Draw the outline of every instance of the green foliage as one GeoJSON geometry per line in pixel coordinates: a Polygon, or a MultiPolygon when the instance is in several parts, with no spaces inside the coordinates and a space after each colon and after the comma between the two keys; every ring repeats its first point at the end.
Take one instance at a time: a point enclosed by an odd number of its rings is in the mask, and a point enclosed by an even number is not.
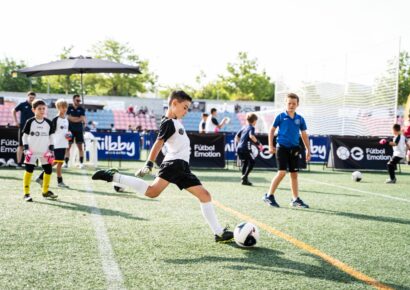
{"type": "Polygon", "coordinates": [[[90,94],[101,95],[135,96],[139,93],[143,93],[154,90],[155,84],[158,77],[149,71],[149,64],[147,60],[141,60],[134,50],[127,45],[122,44],[114,40],[110,39],[102,42],[99,42],[92,47],[93,57],[132,65],[138,65],[142,73],[141,75],[118,74],[94,74],[86,75],[84,79],[85,87],[89,90],[86,92],[90,94]]]}
{"type": "Polygon", "coordinates": [[[13,77],[13,73],[19,69],[26,67],[26,66],[22,60],[18,64],[15,60],[8,58],[3,59],[5,60],[0,60],[0,91],[12,91],[19,92],[28,91],[30,88],[30,79],[23,75],[16,75],[16,77],[13,77]]]}
{"type": "Polygon", "coordinates": [[[407,99],[410,94],[410,56],[408,52],[404,51],[400,53],[400,63],[399,82],[398,103],[399,105],[403,105],[406,103],[407,99]]]}

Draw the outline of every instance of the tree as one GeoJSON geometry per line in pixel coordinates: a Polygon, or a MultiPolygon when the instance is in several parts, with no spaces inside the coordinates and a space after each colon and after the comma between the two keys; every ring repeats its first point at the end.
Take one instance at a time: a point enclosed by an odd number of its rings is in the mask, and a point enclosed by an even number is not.
{"type": "Polygon", "coordinates": [[[410,56],[408,52],[404,51],[400,53],[399,78],[399,84],[398,101],[399,106],[400,104],[404,105],[405,104],[410,93],[410,56]]]}
{"type": "Polygon", "coordinates": [[[149,64],[147,60],[141,60],[134,50],[127,45],[121,44],[114,40],[110,39],[102,42],[99,42],[92,47],[93,57],[132,65],[139,65],[142,74],[138,75],[118,74],[94,74],[86,75],[84,79],[85,86],[88,90],[87,92],[91,94],[101,95],[134,96],[139,93],[143,93],[154,90],[157,79],[156,75],[149,71],[149,64]]]}
{"type": "Polygon", "coordinates": [[[25,76],[20,74],[13,76],[13,72],[17,71],[19,69],[26,67],[26,66],[22,60],[18,64],[15,60],[8,58],[3,59],[5,60],[0,60],[0,91],[10,91],[19,92],[28,91],[30,88],[30,79],[25,76]]]}

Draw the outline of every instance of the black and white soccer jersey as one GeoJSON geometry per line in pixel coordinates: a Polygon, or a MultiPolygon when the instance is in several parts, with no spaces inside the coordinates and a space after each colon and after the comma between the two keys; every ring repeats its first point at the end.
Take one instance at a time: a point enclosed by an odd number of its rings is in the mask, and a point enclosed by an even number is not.
{"type": "Polygon", "coordinates": [[[211,115],[211,116],[208,117],[206,121],[205,130],[206,133],[213,133],[218,132],[218,126],[219,124],[217,119],[211,115]]]}
{"type": "Polygon", "coordinates": [[[41,121],[33,117],[27,121],[23,130],[23,144],[24,146],[28,145],[29,150],[33,153],[33,155],[41,156],[49,150],[49,146],[53,144],[53,140],[54,128],[51,121],[45,118],[41,121]]]}
{"type": "Polygon", "coordinates": [[[55,149],[64,148],[68,148],[68,141],[66,137],[67,132],[68,134],[69,122],[67,118],[61,118],[60,116],[56,116],[52,121],[52,125],[55,129],[54,138],[54,147],[55,149]]]}
{"type": "Polygon", "coordinates": [[[393,146],[393,157],[396,157],[405,158],[407,149],[406,143],[406,139],[403,135],[399,134],[401,135],[396,136],[393,141],[396,145],[397,146],[393,146]]]}
{"type": "Polygon", "coordinates": [[[175,160],[180,159],[185,161],[189,164],[190,152],[191,152],[190,145],[190,140],[180,120],[176,119],[171,119],[164,117],[161,122],[157,139],[164,140],[165,154],[164,161],[175,160]]]}

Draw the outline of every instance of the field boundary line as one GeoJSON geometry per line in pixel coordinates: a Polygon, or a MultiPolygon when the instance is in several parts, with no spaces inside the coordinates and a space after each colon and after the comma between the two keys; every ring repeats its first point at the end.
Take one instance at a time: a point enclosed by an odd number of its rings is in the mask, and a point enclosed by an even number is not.
{"type": "Polygon", "coordinates": [[[343,189],[344,189],[356,192],[368,194],[372,195],[386,198],[391,199],[402,201],[410,203],[410,200],[408,199],[397,197],[385,194],[380,193],[376,193],[353,188],[345,186],[340,185],[336,185],[329,183],[324,182],[310,179],[304,178],[299,178],[305,181],[310,182],[321,184],[338,188],[343,189]]]}
{"type": "Polygon", "coordinates": [[[377,289],[389,290],[394,289],[362,273],[337,259],[332,257],[316,248],[293,237],[259,221],[251,217],[241,213],[231,208],[226,206],[215,200],[212,200],[214,204],[221,209],[239,218],[239,219],[248,221],[254,224],[260,228],[294,245],[299,248],[308,252],[322,259],[331,265],[353,277],[367,284],[372,286],[377,289]]]}
{"type": "Polygon", "coordinates": [[[95,231],[95,235],[97,240],[100,257],[103,269],[107,283],[107,289],[111,289],[116,290],[121,289],[125,289],[124,284],[123,277],[120,269],[115,259],[115,255],[110,241],[101,211],[98,206],[98,204],[93,194],[93,191],[90,180],[88,180],[87,175],[84,174],[84,170],[82,176],[85,182],[85,187],[87,194],[89,205],[91,208],[91,213],[90,217],[95,231]]]}

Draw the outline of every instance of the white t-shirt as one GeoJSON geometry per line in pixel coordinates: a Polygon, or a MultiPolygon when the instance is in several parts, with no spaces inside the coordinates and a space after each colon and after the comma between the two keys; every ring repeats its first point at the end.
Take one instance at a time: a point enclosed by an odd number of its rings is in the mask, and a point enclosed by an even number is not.
{"type": "Polygon", "coordinates": [[[218,120],[212,115],[207,118],[205,129],[205,133],[215,133],[219,131],[219,128],[217,126],[219,125],[218,120]]]}
{"type": "Polygon", "coordinates": [[[393,156],[396,157],[405,158],[407,149],[406,146],[406,138],[402,135],[400,134],[393,139],[393,142],[397,144],[396,146],[393,146],[393,156]]]}
{"type": "Polygon", "coordinates": [[[53,140],[54,128],[52,125],[51,121],[45,118],[42,120],[38,120],[34,117],[27,121],[23,130],[23,145],[28,145],[30,151],[35,155],[41,156],[49,150],[49,145],[53,145],[53,140]]]}
{"type": "Polygon", "coordinates": [[[190,144],[190,140],[186,133],[185,129],[180,121],[176,119],[171,119],[164,117],[161,122],[157,138],[165,141],[164,145],[166,154],[163,161],[167,161],[180,159],[185,161],[189,163],[190,155],[191,151],[190,144]]]}
{"type": "Polygon", "coordinates": [[[68,141],[65,136],[68,132],[69,124],[69,122],[67,118],[62,118],[58,116],[56,116],[52,121],[52,123],[55,129],[54,138],[54,147],[55,149],[62,148],[68,148],[68,141]]]}

